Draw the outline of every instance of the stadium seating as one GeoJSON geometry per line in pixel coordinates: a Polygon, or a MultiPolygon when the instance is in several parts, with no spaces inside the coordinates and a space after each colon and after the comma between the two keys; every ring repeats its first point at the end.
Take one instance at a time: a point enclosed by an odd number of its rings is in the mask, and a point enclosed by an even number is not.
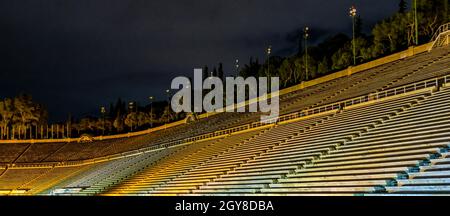
{"type": "Polygon", "coordinates": [[[316,117],[309,117],[301,121],[295,123],[277,126],[274,127],[253,139],[227,151],[199,166],[180,175],[168,182],[155,188],[148,193],[157,193],[161,194],[174,193],[185,193],[196,188],[204,183],[237,169],[240,165],[249,161],[257,157],[270,149],[283,142],[290,137],[295,135],[308,128],[320,123],[324,119],[328,116],[318,116],[316,117]]]}
{"type": "MultiPolygon", "coordinates": [[[[340,101],[362,95],[371,93],[438,76],[444,75],[449,73],[447,66],[450,60],[450,49],[446,46],[429,52],[419,54],[412,57],[396,61],[361,72],[348,77],[343,77],[280,96],[280,113],[285,114],[300,110],[340,101]]],[[[96,141],[92,143],[35,143],[31,145],[18,143],[9,145],[3,150],[4,145],[0,143],[0,163],[14,163],[72,161],[88,159],[115,154],[182,139],[202,134],[257,121],[260,113],[221,113],[205,119],[145,135],[134,137],[100,141],[96,141]]]]}
{"type": "Polygon", "coordinates": [[[429,155],[421,160],[401,175],[390,185],[386,186],[386,193],[403,194],[446,194],[450,193],[449,182],[450,177],[449,172],[450,168],[449,164],[450,132],[449,122],[450,106],[450,88],[445,88],[431,98],[430,96],[429,102],[414,111],[412,109],[407,117],[409,121],[400,125],[398,121],[391,124],[396,126],[395,130],[400,131],[404,134],[407,133],[408,137],[411,141],[403,145],[405,150],[408,147],[415,150],[417,154],[421,151],[430,150],[429,155]],[[428,111],[425,115],[424,110],[428,111]]]}
{"type": "MultiPolygon", "coordinates": [[[[58,185],[59,188],[78,188],[82,190],[77,191],[77,195],[91,195],[99,193],[109,188],[109,187],[122,181],[126,178],[135,174],[140,170],[146,167],[153,165],[163,158],[178,151],[185,149],[179,146],[177,147],[169,148],[155,151],[143,154],[133,157],[129,157],[113,161],[109,163],[105,163],[87,170],[87,171],[62,184],[58,185]]],[[[70,192],[63,191],[60,195],[71,195],[70,192]]]]}
{"type": "MultiPolygon", "coordinates": [[[[223,151],[227,152],[227,150],[239,147],[241,143],[245,143],[257,134],[265,132],[260,130],[239,134],[218,140],[200,142],[195,144],[188,149],[188,151],[184,151],[169,160],[165,160],[161,163],[143,172],[124,182],[117,188],[114,188],[109,192],[114,194],[133,193],[146,193],[187,171],[202,164],[210,164],[209,161],[221,157],[223,151]]],[[[215,170],[210,174],[212,175],[219,170],[215,170]]]]}
{"type": "Polygon", "coordinates": [[[424,115],[423,110],[437,108],[436,104],[441,104],[443,99],[448,98],[450,92],[439,92],[427,98],[387,119],[382,124],[370,129],[362,135],[346,142],[338,148],[329,152],[319,160],[293,174],[287,175],[287,179],[279,179],[277,184],[272,184],[269,189],[264,189],[263,192],[284,192],[289,191],[293,193],[298,192],[296,188],[303,188],[307,187],[307,191],[315,189],[321,193],[354,193],[385,192],[383,186],[394,184],[396,178],[402,178],[406,172],[413,170],[421,161],[431,158],[443,148],[449,145],[446,129],[436,130],[436,126],[432,127],[435,122],[444,117],[443,113],[431,112],[424,115]],[[425,124],[431,125],[430,130],[421,131],[425,124]]]}
{"type": "Polygon", "coordinates": [[[89,142],[54,142],[32,143],[0,143],[0,195],[36,194],[53,195],[290,195],[385,195],[450,194],[450,121],[448,117],[450,113],[450,77],[435,79],[450,74],[450,47],[446,46],[392,62],[357,73],[288,93],[280,96],[280,113],[286,114],[333,104],[339,104],[328,110],[279,122],[202,140],[177,142],[185,139],[258,121],[260,113],[222,113],[190,123],[138,136],[89,142]],[[346,99],[359,98],[360,102],[353,104],[346,99]],[[409,85],[408,93],[405,89],[393,89],[409,85]]]}
{"type": "MultiPolygon", "coordinates": [[[[316,163],[326,157],[333,151],[346,142],[365,133],[370,128],[375,127],[385,119],[399,111],[400,108],[412,100],[416,100],[418,96],[414,95],[397,100],[382,102],[366,107],[357,108],[343,111],[337,114],[316,127],[302,133],[297,137],[293,137],[275,148],[270,150],[249,162],[219,178],[214,180],[214,184],[208,184],[198,190],[192,191],[195,193],[233,193],[250,192],[254,193],[263,192],[271,193],[277,191],[284,191],[281,189],[273,189],[269,191],[263,187],[250,189],[246,189],[249,185],[236,183],[237,179],[253,180],[268,176],[272,182],[268,185],[272,185],[280,179],[295,177],[295,171],[316,163]],[[267,167],[258,168],[260,164],[271,165],[267,167]],[[229,180],[233,181],[232,185],[227,185],[229,180]],[[282,174],[280,175],[269,176],[273,174],[282,174]],[[285,159],[288,163],[284,164],[285,159]],[[339,123],[339,127],[335,126],[339,123]]],[[[289,191],[294,192],[299,192],[303,189],[294,189],[290,188],[289,191]]]]}

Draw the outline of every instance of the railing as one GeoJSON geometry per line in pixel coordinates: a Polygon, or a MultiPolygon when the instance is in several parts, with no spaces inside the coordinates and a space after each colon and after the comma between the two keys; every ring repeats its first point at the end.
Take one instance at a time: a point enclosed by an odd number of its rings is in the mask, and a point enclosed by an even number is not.
{"type": "Polygon", "coordinates": [[[431,41],[432,42],[436,40],[442,32],[445,32],[450,30],[450,22],[445,24],[444,24],[439,27],[433,35],[431,41]]]}
{"type": "Polygon", "coordinates": [[[446,24],[441,25],[433,35],[431,40],[432,44],[429,49],[430,50],[436,47],[441,46],[444,44],[440,44],[441,40],[445,40],[447,44],[449,43],[450,27],[450,23],[446,23],[446,24]],[[441,37],[446,37],[443,39],[441,39],[441,37]]]}

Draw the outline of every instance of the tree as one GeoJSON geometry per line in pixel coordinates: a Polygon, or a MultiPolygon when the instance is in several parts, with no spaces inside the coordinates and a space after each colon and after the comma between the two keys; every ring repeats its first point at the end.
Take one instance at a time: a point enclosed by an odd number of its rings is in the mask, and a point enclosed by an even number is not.
{"type": "Polygon", "coordinates": [[[312,56],[308,54],[308,56],[303,56],[302,60],[303,59],[305,60],[307,57],[308,59],[308,64],[304,63],[305,73],[306,73],[306,65],[308,68],[308,74],[305,74],[306,75],[306,79],[304,80],[310,80],[316,78],[317,74],[317,64],[316,60],[312,56]]]}
{"type": "Polygon", "coordinates": [[[42,126],[47,124],[48,116],[48,112],[46,108],[42,105],[40,104],[36,104],[36,111],[38,118],[39,119],[35,122],[35,126],[38,125],[42,126]]]}
{"type": "Polygon", "coordinates": [[[327,59],[331,59],[331,57],[335,52],[341,48],[347,43],[351,40],[350,39],[347,35],[343,34],[337,34],[335,35],[327,38],[322,42],[317,45],[317,48],[313,47],[309,48],[309,53],[317,59],[323,59],[325,56],[327,59]]]}
{"type": "MultiPolygon", "coordinates": [[[[335,53],[333,55],[331,59],[332,59],[332,70],[337,70],[345,68],[351,65],[352,65],[353,61],[352,43],[353,42],[349,41],[340,49],[335,53]]],[[[366,61],[372,58],[372,47],[370,43],[367,39],[361,37],[355,39],[356,55],[356,57],[357,63],[361,63],[366,61]]]]}
{"type": "MultiPolygon", "coordinates": [[[[397,13],[377,24],[372,30],[374,47],[373,45],[372,52],[373,56],[377,56],[398,51],[414,44],[415,32],[415,27],[414,29],[415,22],[414,11],[406,11],[397,13]]],[[[425,0],[417,0],[417,12],[418,10],[417,19],[418,21],[420,42],[428,42],[438,27],[448,21],[448,0],[429,1],[425,0]]],[[[407,3],[403,1],[404,3],[400,2],[400,6],[407,3]]]]}
{"type": "Polygon", "coordinates": [[[443,14],[444,12],[444,17],[448,17],[446,19],[448,22],[450,19],[450,14],[449,10],[450,8],[449,1],[447,0],[443,0],[444,2],[444,10],[443,14]]]}
{"type": "Polygon", "coordinates": [[[203,78],[203,81],[208,77],[210,76],[208,69],[208,66],[205,65],[203,68],[202,73],[203,77],[202,75],[203,78]]]}
{"type": "Polygon", "coordinates": [[[5,98],[4,100],[0,101],[0,115],[1,127],[5,128],[4,129],[3,132],[11,124],[13,116],[14,116],[14,107],[13,100],[9,98],[5,98]]]}
{"type": "Polygon", "coordinates": [[[109,110],[107,116],[110,118],[114,118],[116,113],[117,113],[117,111],[114,106],[113,103],[110,103],[109,110]]]}
{"type": "Polygon", "coordinates": [[[407,2],[404,0],[400,0],[399,4],[399,8],[398,12],[401,13],[405,13],[407,9],[407,2]]]}
{"type": "Polygon", "coordinates": [[[36,108],[37,108],[33,103],[30,95],[21,95],[17,97],[13,100],[15,111],[16,113],[13,118],[14,124],[25,126],[28,124],[31,124],[31,122],[38,121],[39,117],[36,108]]]}
{"type": "Polygon", "coordinates": [[[328,60],[325,56],[318,64],[317,71],[318,74],[321,75],[325,74],[330,70],[328,62],[328,60]]]}
{"type": "Polygon", "coordinates": [[[217,71],[216,67],[214,67],[212,72],[212,76],[217,77],[218,74],[217,71]]]}
{"type": "Polygon", "coordinates": [[[161,116],[159,121],[162,123],[167,123],[175,119],[176,116],[174,112],[172,112],[170,108],[167,106],[164,110],[162,115],[161,116]]]}
{"type": "Polygon", "coordinates": [[[248,64],[245,64],[243,68],[241,70],[239,74],[241,76],[245,78],[248,77],[253,76],[257,76],[260,70],[261,66],[261,64],[259,64],[258,60],[253,61],[253,58],[251,57],[248,64]]]}
{"type": "Polygon", "coordinates": [[[113,122],[110,121],[112,120],[105,118],[106,119],[101,118],[98,118],[95,123],[96,125],[95,124],[96,129],[100,131],[104,131],[106,132],[111,131],[113,126],[113,122]]]}
{"type": "Polygon", "coordinates": [[[278,74],[280,77],[280,81],[282,86],[286,87],[294,84],[298,84],[299,82],[309,80],[315,78],[317,75],[317,65],[316,61],[313,57],[308,55],[308,74],[306,74],[306,70],[305,55],[300,56],[295,56],[288,58],[284,59],[280,66],[278,70],[278,74]]]}
{"type": "Polygon", "coordinates": [[[351,65],[352,63],[352,55],[353,55],[349,44],[346,44],[343,48],[339,49],[336,53],[334,53],[331,59],[332,59],[332,70],[337,70],[342,69],[351,65]]]}
{"type": "Polygon", "coordinates": [[[97,128],[97,120],[91,117],[84,117],[86,118],[82,118],[78,124],[76,124],[77,129],[79,133],[82,132],[88,132],[86,131],[94,132],[97,128]]]}
{"type": "Polygon", "coordinates": [[[138,116],[137,112],[133,112],[129,113],[125,118],[124,121],[125,125],[132,129],[136,128],[137,126],[138,120],[138,116]]]}
{"type": "Polygon", "coordinates": [[[418,7],[418,11],[419,35],[422,42],[428,42],[438,27],[443,24],[449,22],[448,5],[448,0],[438,0],[434,1],[424,0],[417,0],[418,7]]]}
{"type": "Polygon", "coordinates": [[[373,55],[376,56],[394,52],[400,49],[404,49],[413,42],[413,20],[410,12],[405,14],[397,14],[392,17],[377,24],[372,30],[374,47],[373,48],[373,55]]]}
{"type": "Polygon", "coordinates": [[[278,69],[281,65],[284,59],[283,57],[277,56],[271,56],[269,60],[264,63],[260,68],[259,66],[258,76],[256,77],[272,77],[277,75],[278,69]]]}
{"type": "Polygon", "coordinates": [[[110,112],[111,116],[109,117],[113,118],[116,117],[117,114],[122,115],[126,113],[126,105],[124,101],[123,102],[121,98],[118,98],[115,104],[112,109],[110,107],[110,112]]]}
{"type": "Polygon", "coordinates": [[[150,119],[147,113],[143,112],[130,112],[126,117],[124,121],[125,125],[126,125],[131,128],[135,128],[140,127],[144,125],[149,123],[150,119]]]}
{"type": "Polygon", "coordinates": [[[355,17],[355,36],[356,38],[364,36],[363,35],[363,23],[362,19],[360,15],[359,15],[355,17]]]}
{"type": "Polygon", "coordinates": [[[148,115],[148,119],[149,117],[148,122],[149,124],[153,124],[154,125],[157,121],[157,115],[153,112],[154,113],[149,112],[148,115]]]}
{"type": "Polygon", "coordinates": [[[31,126],[31,125],[35,126],[45,124],[47,119],[48,114],[46,110],[42,105],[34,103],[31,96],[23,94],[13,99],[14,114],[13,117],[13,124],[17,126],[24,127],[31,126]]]}
{"type": "Polygon", "coordinates": [[[303,56],[300,56],[296,58],[295,59],[293,62],[295,70],[294,77],[294,82],[297,83],[298,83],[305,80],[306,78],[305,70],[303,64],[305,63],[303,62],[304,58],[303,56]]]}
{"type": "Polygon", "coordinates": [[[219,79],[220,78],[222,80],[224,80],[224,76],[223,65],[222,63],[219,63],[217,75],[219,79]]]}
{"type": "Polygon", "coordinates": [[[113,125],[117,132],[122,132],[124,129],[124,120],[123,116],[118,113],[114,121],[113,120],[113,125]]]}
{"type": "Polygon", "coordinates": [[[286,58],[282,63],[278,70],[279,77],[280,79],[280,83],[282,87],[286,87],[292,84],[296,83],[296,73],[298,73],[297,68],[296,68],[294,63],[295,59],[295,57],[289,57],[291,58],[286,58]]]}

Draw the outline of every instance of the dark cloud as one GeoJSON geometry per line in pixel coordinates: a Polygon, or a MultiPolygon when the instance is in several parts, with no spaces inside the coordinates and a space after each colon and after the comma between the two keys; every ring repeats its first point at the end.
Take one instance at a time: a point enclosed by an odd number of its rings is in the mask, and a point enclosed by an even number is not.
{"type": "Polygon", "coordinates": [[[190,75],[193,68],[223,62],[225,70],[233,68],[234,59],[239,58],[244,64],[251,56],[263,58],[265,46],[272,44],[275,53],[286,54],[292,52],[293,40],[291,35],[306,25],[312,28],[312,42],[334,33],[350,31],[350,20],[347,13],[350,5],[355,4],[366,23],[370,24],[393,13],[397,8],[397,2],[390,0],[371,1],[367,0],[302,0],[263,1],[259,0],[232,0],[222,1],[200,0],[196,1],[182,0],[149,1],[145,0],[72,0],[58,1],[36,0],[0,1],[0,25],[2,29],[0,36],[0,87],[1,97],[17,95],[20,91],[31,93],[37,101],[48,105],[52,120],[64,119],[67,113],[79,114],[94,111],[119,97],[128,100],[138,100],[144,102],[149,94],[162,98],[164,89],[168,87],[172,78],[178,75],[190,75]]]}

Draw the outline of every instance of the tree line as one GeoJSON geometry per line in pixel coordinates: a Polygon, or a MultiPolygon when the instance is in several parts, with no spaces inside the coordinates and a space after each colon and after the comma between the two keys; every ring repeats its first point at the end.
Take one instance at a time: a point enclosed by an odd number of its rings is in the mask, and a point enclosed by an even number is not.
{"type": "Polygon", "coordinates": [[[25,136],[27,131],[31,128],[37,128],[42,126],[47,125],[48,113],[46,108],[41,104],[35,103],[30,95],[22,94],[18,96],[13,98],[5,98],[0,100],[0,138],[7,136],[25,136]]]}
{"type": "MultiPolygon", "coordinates": [[[[320,77],[348,67],[353,64],[352,38],[344,34],[340,33],[327,38],[321,42],[314,46],[310,46],[305,49],[304,35],[299,34],[297,40],[299,41],[298,52],[291,56],[284,57],[275,55],[266,57],[265,61],[261,62],[253,58],[239,71],[239,75],[244,77],[255,76],[279,76],[281,87],[288,87],[309,80],[320,77]]],[[[415,14],[411,7],[408,8],[406,1],[400,0],[398,12],[376,24],[368,35],[362,32],[363,21],[360,15],[355,18],[355,32],[356,64],[364,63],[383,56],[405,49],[410,46],[415,45],[415,14]]],[[[450,21],[449,8],[448,0],[426,1],[428,0],[417,0],[418,42],[420,44],[428,42],[440,25],[444,24],[450,21]]]]}

